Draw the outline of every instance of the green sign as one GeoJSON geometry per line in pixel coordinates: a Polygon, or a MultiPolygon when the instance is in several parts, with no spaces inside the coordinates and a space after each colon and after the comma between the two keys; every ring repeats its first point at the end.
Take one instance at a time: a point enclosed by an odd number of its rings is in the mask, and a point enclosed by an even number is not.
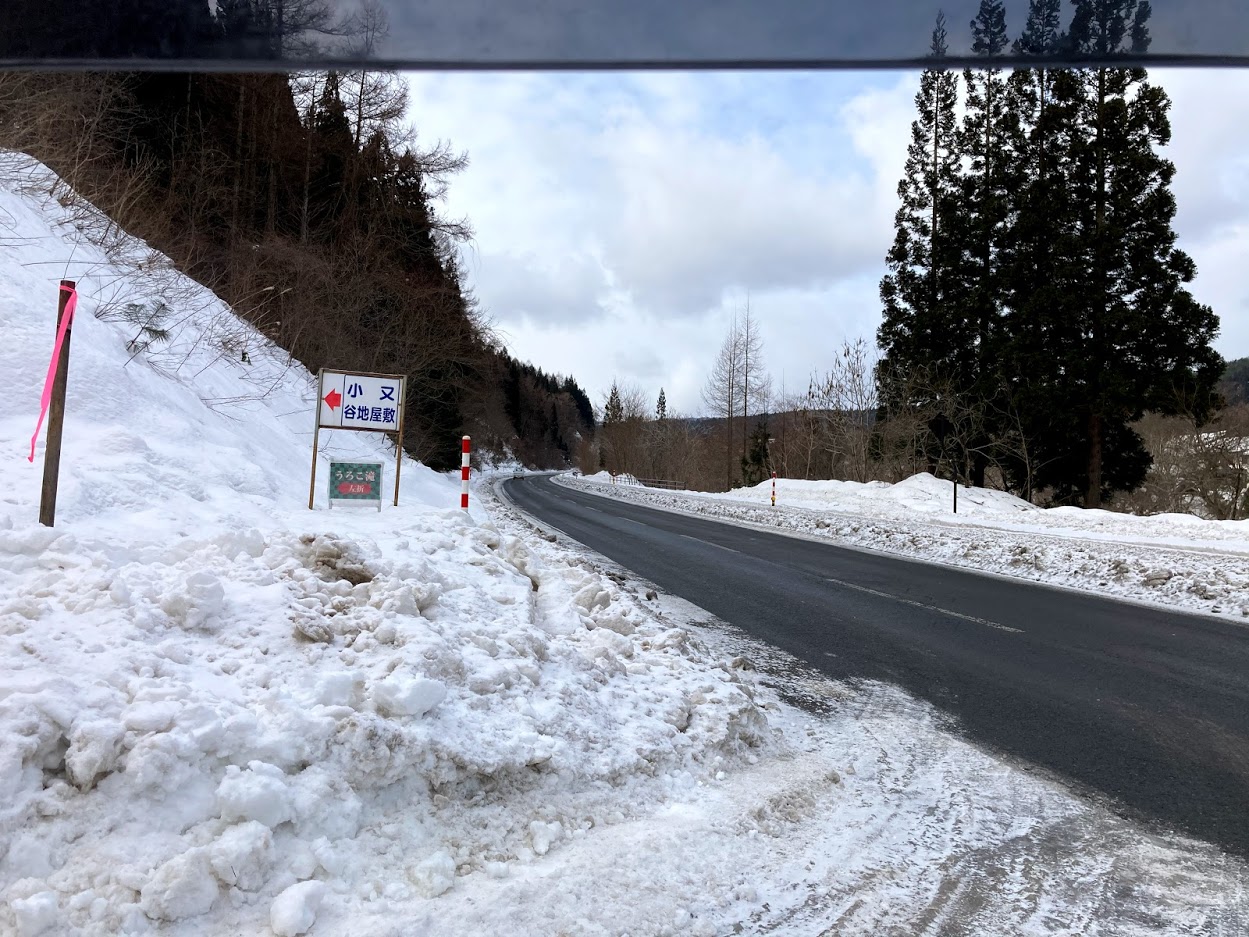
{"type": "Polygon", "coordinates": [[[331,462],[330,466],[328,494],[331,508],[334,500],[351,501],[376,501],[380,512],[383,471],[382,463],[361,463],[331,462]]]}

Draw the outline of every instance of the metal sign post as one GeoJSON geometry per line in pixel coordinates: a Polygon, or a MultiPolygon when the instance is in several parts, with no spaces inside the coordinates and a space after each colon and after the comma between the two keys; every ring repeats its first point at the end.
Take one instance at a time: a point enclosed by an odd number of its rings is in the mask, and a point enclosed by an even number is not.
{"type": "Polygon", "coordinates": [[[402,439],[406,401],[406,375],[343,371],[323,368],[318,371],[317,381],[318,389],[308,507],[314,509],[319,432],[322,428],[394,434],[396,447],[396,470],[393,504],[398,507],[400,473],[403,454],[402,439]]]}
{"type": "Polygon", "coordinates": [[[314,509],[316,468],[317,464],[319,437],[319,432],[321,425],[321,405],[322,401],[320,392],[323,382],[323,370],[319,370],[317,375],[318,399],[315,411],[314,433],[308,505],[309,510],[314,509]]]}

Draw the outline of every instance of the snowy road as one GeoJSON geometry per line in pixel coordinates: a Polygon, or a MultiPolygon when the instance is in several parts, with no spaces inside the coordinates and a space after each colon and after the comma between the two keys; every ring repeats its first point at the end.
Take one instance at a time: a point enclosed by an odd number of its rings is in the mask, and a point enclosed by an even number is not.
{"type": "Polygon", "coordinates": [[[968,737],[1053,773],[1081,790],[1105,795],[1131,815],[1211,841],[1240,855],[1249,855],[1249,817],[1242,809],[1249,792],[1249,629],[1225,619],[1175,612],[658,511],[569,489],[539,477],[506,482],[505,491],[524,510],[633,571],[836,678],[866,678],[894,683],[952,715],[968,737]]]}

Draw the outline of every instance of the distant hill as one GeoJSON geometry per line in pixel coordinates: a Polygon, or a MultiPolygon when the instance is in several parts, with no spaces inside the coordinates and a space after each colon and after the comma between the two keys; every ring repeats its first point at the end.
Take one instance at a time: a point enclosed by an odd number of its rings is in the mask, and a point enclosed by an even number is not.
{"type": "Polygon", "coordinates": [[[1249,403],[1249,357],[1243,357],[1228,362],[1219,386],[1220,390],[1229,404],[1242,403],[1249,403]]]}

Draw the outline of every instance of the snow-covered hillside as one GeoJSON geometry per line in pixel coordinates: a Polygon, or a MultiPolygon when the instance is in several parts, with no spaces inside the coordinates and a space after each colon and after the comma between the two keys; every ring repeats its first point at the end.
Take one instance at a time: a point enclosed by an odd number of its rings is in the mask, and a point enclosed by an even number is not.
{"type": "Polygon", "coordinates": [[[1043,509],[1002,491],[959,487],[957,515],[953,511],[952,484],[921,473],[898,483],[776,479],[777,505],[771,506],[772,481],[726,493],[657,490],[611,480],[605,473],[584,477],[558,476],[560,483],[656,507],[826,539],[845,544],[1141,601],[1242,618],[1249,615],[1249,520],[1211,521],[1188,515],[1166,514],[1147,517],[1069,507],[1043,509]]]}
{"type": "MultiPolygon", "coordinates": [[[[124,237],[93,246],[48,191],[48,172],[9,155],[0,161],[0,363],[8,401],[0,426],[0,817],[0,934],[211,933],[372,933],[371,918],[439,896],[465,875],[500,876],[594,827],[617,822],[667,791],[737,764],[771,743],[767,723],[738,671],[712,668],[689,649],[687,635],[645,614],[640,602],[585,564],[542,554],[488,521],[478,502],[471,518],[458,511],[459,482],[407,461],[399,507],[325,507],[323,462],[315,514],[306,508],[314,393],[312,377],[143,245],[124,237]],[[78,282],[57,525],[37,525],[43,442],[32,465],[26,458],[54,331],[59,278],[78,282]],[[113,318],[119,308],[165,302],[171,307],[168,344],[134,354],[135,327],[113,318]]],[[[322,455],[394,460],[375,435],[324,433],[322,455]]]]}

